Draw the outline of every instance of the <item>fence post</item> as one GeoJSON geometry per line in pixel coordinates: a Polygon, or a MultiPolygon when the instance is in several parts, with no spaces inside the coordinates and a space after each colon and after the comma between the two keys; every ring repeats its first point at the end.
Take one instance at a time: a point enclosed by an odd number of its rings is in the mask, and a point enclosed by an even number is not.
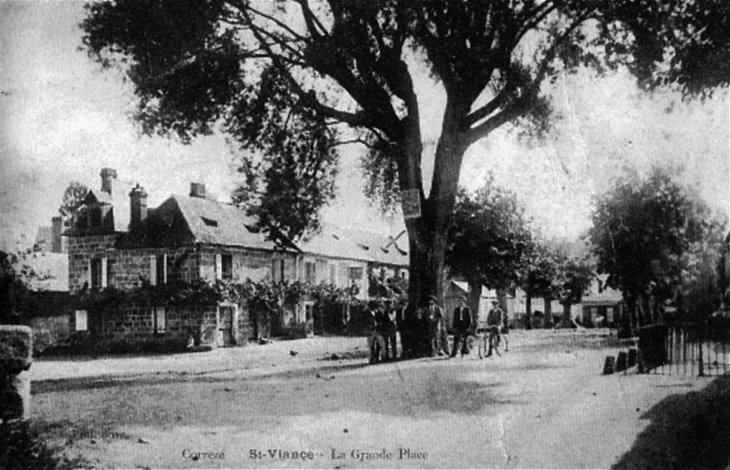
{"type": "Polygon", "coordinates": [[[28,371],[32,362],[32,331],[30,327],[17,325],[0,325],[0,421],[18,420],[27,420],[30,416],[30,379],[28,371]]]}
{"type": "Polygon", "coordinates": [[[700,377],[704,376],[703,348],[703,344],[705,336],[705,331],[707,328],[707,323],[698,327],[698,334],[699,354],[698,363],[699,367],[698,376],[700,377]]]}

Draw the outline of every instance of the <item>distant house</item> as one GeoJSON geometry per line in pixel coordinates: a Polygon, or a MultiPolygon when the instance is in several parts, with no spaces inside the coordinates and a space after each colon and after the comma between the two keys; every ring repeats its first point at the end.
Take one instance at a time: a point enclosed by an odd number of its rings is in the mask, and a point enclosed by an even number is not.
{"type": "MultiPolygon", "coordinates": [[[[327,227],[318,235],[296,245],[280,234],[269,233],[258,227],[257,221],[238,208],[206,198],[205,185],[193,182],[189,196],[172,195],[155,209],[147,209],[147,192],[138,185],[125,184],[118,181],[116,171],[106,168],[101,171],[101,189],[89,192],[84,202],[85,210],[66,234],[65,246],[69,257],[69,287],[71,293],[96,292],[111,288],[126,291],[145,285],[158,286],[181,281],[253,281],[257,282],[302,281],[312,284],[328,283],[343,287],[357,284],[360,292],[367,292],[367,267],[375,261],[362,247],[338,233],[334,227],[327,227]]],[[[259,321],[244,302],[197,306],[143,305],[111,311],[75,310],[71,327],[94,342],[109,343],[133,341],[182,344],[188,341],[219,346],[239,345],[258,336],[259,321]]],[[[277,322],[279,328],[312,322],[311,302],[304,302],[277,322]]]]}
{"type": "Polygon", "coordinates": [[[606,288],[598,292],[592,292],[583,298],[581,303],[582,309],[582,315],[581,319],[584,326],[595,326],[616,327],[620,317],[624,311],[624,305],[621,293],[610,288],[606,288]]]}

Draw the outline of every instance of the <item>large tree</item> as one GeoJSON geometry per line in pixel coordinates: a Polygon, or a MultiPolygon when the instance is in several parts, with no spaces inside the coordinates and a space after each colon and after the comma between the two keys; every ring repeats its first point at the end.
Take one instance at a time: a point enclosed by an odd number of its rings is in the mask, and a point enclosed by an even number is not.
{"type": "Polygon", "coordinates": [[[470,289],[470,307],[477,313],[482,285],[494,289],[504,289],[514,287],[521,273],[526,267],[526,255],[532,242],[523,208],[515,194],[494,184],[494,178],[490,175],[483,187],[472,194],[462,189],[458,194],[449,235],[449,241],[446,253],[446,263],[451,274],[464,278],[468,282],[470,289]]]}
{"type": "Polygon", "coordinates": [[[665,302],[674,300],[681,295],[682,282],[686,282],[708,235],[714,231],[718,222],[714,220],[707,205],[688,189],[675,182],[672,171],[655,167],[648,176],[642,177],[634,171],[630,171],[617,181],[611,189],[598,197],[593,215],[593,225],[588,234],[598,262],[597,271],[608,274],[607,285],[622,292],[635,325],[643,325],[655,322],[660,319],[661,309],[665,302]]]}
{"type": "MultiPolygon", "coordinates": [[[[138,99],[135,117],[146,132],[178,136],[184,141],[218,130],[228,135],[246,151],[241,168],[250,177],[251,191],[263,201],[278,197],[279,203],[263,207],[266,218],[291,236],[299,235],[316,219],[318,208],[332,197],[330,182],[336,171],[339,144],[353,140],[367,147],[365,168],[371,180],[371,193],[390,198],[401,190],[420,203],[420,217],[407,218],[410,261],[409,297],[414,304],[439,290],[447,238],[465,150],[503,126],[515,124],[534,132],[546,131],[550,113],[549,82],[584,65],[602,71],[625,66],[645,88],[676,83],[686,92],[729,82],[726,68],[714,69],[716,58],[726,56],[729,11],[725,0],[491,0],[273,0],[118,0],[88,5],[84,41],[91,55],[107,66],[125,66],[138,99]],[[423,70],[442,85],[446,98],[428,195],[424,188],[421,104],[414,85],[414,74],[423,70]],[[286,220],[294,213],[304,217],[298,221],[286,220]]],[[[257,199],[244,191],[241,200],[257,199]]]]}

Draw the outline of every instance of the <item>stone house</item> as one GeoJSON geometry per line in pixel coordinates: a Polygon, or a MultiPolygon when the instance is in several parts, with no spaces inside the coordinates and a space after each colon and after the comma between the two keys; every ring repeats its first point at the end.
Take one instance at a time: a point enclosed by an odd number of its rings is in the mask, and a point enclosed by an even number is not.
{"type": "MultiPolygon", "coordinates": [[[[274,272],[293,272],[296,258],[294,247],[283,239],[281,244],[273,241],[240,209],[205,198],[205,185],[192,183],[190,196],[173,195],[155,209],[147,209],[147,192],[142,187],[117,184],[115,170],[106,168],[101,171],[102,189],[90,191],[85,201],[86,209],[73,228],[67,231],[65,244],[69,259],[69,289],[71,294],[113,288],[123,291],[137,288],[145,284],[156,286],[181,281],[251,280],[255,281],[272,280],[274,272]]],[[[130,342],[143,343],[165,343],[179,346],[191,341],[218,346],[241,345],[256,334],[246,305],[235,304],[176,306],[162,305],[139,305],[94,310],[76,309],[71,320],[72,328],[95,343],[110,344],[130,342]]]]}
{"type": "MultiPolygon", "coordinates": [[[[72,295],[112,289],[127,291],[144,286],[160,286],[177,282],[213,281],[303,281],[313,285],[323,283],[349,288],[355,284],[358,288],[357,298],[363,299],[368,288],[367,267],[379,264],[378,260],[334,227],[326,224],[322,232],[295,245],[283,236],[271,234],[259,229],[255,220],[236,207],[206,198],[204,185],[193,182],[189,196],[173,195],[152,210],[147,208],[147,193],[143,188],[118,181],[116,171],[106,168],[101,171],[101,189],[90,191],[85,201],[85,210],[66,234],[63,246],[69,256],[69,289],[72,295]]],[[[215,346],[240,345],[259,335],[259,321],[245,302],[187,306],[140,303],[122,308],[75,309],[71,319],[71,327],[79,337],[94,343],[110,344],[130,342],[184,345],[190,341],[215,346]]],[[[313,319],[313,302],[306,299],[297,305],[285,307],[283,317],[275,320],[277,333],[284,333],[287,328],[311,323],[313,319]]],[[[407,267],[407,255],[399,254],[397,270],[407,267]]]]}

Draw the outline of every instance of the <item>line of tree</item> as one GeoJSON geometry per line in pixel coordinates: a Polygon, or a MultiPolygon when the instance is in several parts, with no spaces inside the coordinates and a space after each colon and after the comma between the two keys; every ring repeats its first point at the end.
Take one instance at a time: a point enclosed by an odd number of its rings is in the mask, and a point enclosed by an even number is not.
{"type": "Polygon", "coordinates": [[[628,334],[630,328],[665,321],[665,307],[670,306],[677,309],[685,320],[702,320],[717,309],[721,299],[723,287],[720,282],[722,244],[727,221],[715,215],[696,193],[676,182],[677,170],[655,167],[644,178],[635,171],[627,171],[608,191],[597,198],[589,239],[598,263],[597,267],[599,272],[608,274],[607,285],[621,291],[628,308],[630,324],[622,324],[623,333],[628,334]]]}
{"type": "Polygon", "coordinates": [[[515,126],[536,137],[550,130],[552,105],[548,86],[559,77],[586,67],[603,74],[625,67],[645,90],[672,85],[691,95],[729,83],[730,8],[725,0],[521,0],[320,0],[276,0],[268,3],[245,0],[120,0],[87,4],[84,42],[90,56],[106,67],[118,66],[126,72],[137,98],[134,116],[145,133],[176,137],[187,143],[200,135],[221,132],[243,151],[240,169],[247,181],[235,197],[264,220],[292,238],[317,227],[320,208],[334,197],[333,183],[343,143],[360,144],[371,197],[395,203],[404,190],[420,203],[420,216],[405,220],[409,238],[410,271],[409,300],[414,305],[439,292],[465,151],[503,126],[515,126]],[[442,85],[446,95],[441,131],[434,149],[434,169],[427,194],[422,166],[429,147],[421,125],[422,102],[414,84],[420,70],[442,85]]]}

